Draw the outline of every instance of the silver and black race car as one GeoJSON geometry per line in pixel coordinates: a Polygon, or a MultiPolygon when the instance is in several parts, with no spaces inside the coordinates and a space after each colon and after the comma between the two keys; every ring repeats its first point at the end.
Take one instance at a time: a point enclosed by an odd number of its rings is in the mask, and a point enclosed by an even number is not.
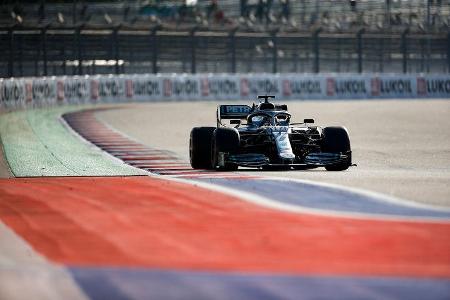
{"type": "Polygon", "coordinates": [[[323,167],[330,171],[339,171],[348,169],[352,164],[352,155],[349,136],[345,127],[324,127],[314,126],[314,119],[304,119],[302,123],[291,123],[291,116],[287,109],[287,105],[278,105],[268,101],[275,96],[258,96],[260,103],[252,106],[244,105],[219,105],[217,111],[217,127],[194,127],[190,134],[190,164],[195,169],[236,170],[238,166],[247,167],[255,167],[265,169],[305,169],[323,167]],[[229,120],[229,124],[224,124],[224,120],[229,120]]]}

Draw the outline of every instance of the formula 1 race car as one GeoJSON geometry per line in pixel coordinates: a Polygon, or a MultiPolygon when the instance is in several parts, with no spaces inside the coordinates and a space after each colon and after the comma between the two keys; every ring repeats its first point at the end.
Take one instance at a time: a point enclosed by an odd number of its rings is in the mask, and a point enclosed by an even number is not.
{"type": "Polygon", "coordinates": [[[305,169],[323,167],[329,171],[340,171],[348,169],[352,164],[352,155],[348,131],[343,127],[327,127],[323,128],[313,125],[314,119],[304,119],[302,123],[290,123],[291,116],[287,110],[287,105],[278,105],[268,101],[275,96],[258,96],[261,102],[252,106],[244,105],[219,105],[217,111],[217,127],[194,127],[190,134],[190,162],[193,169],[236,170],[238,166],[247,167],[255,167],[265,169],[305,169]],[[226,126],[223,121],[229,119],[230,126],[226,126]]]}

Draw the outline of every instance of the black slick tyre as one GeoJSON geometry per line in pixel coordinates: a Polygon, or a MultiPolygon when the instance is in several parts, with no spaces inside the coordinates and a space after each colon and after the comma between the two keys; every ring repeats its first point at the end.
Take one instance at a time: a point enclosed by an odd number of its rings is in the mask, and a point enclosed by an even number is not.
{"type": "Polygon", "coordinates": [[[214,169],[222,170],[227,171],[233,171],[238,169],[237,165],[233,163],[225,163],[225,166],[218,167],[218,160],[219,152],[223,152],[225,153],[232,154],[236,153],[239,149],[240,139],[239,133],[236,129],[232,128],[217,128],[214,132],[212,137],[211,158],[211,164],[214,169]]]}
{"type": "Polygon", "coordinates": [[[342,171],[347,169],[351,166],[352,162],[351,153],[351,149],[349,136],[346,128],[342,127],[325,127],[323,130],[323,138],[321,148],[322,152],[333,153],[338,153],[347,155],[348,157],[346,161],[331,165],[325,166],[326,171],[342,171]]]}
{"type": "Polygon", "coordinates": [[[216,128],[214,127],[196,127],[191,130],[190,137],[189,151],[190,157],[190,163],[193,169],[211,169],[211,145],[213,133],[216,128]]]}

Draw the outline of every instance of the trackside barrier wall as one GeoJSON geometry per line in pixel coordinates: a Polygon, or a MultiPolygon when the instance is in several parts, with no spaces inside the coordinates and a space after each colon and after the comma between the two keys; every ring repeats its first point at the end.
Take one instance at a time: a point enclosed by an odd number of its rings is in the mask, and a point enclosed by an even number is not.
{"type": "Polygon", "coordinates": [[[414,75],[392,74],[322,74],[318,75],[300,74],[184,74],[149,74],[147,75],[124,75],[24,78],[0,79],[0,109],[7,110],[48,106],[62,104],[110,103],[133,101],[170,101],[255,99],[256,95],[267,94],[274,95],[280,100],[303,99],[368,99],[391,98],[450,98],[450,75],[432,75],[418,74],[414,75]]]}

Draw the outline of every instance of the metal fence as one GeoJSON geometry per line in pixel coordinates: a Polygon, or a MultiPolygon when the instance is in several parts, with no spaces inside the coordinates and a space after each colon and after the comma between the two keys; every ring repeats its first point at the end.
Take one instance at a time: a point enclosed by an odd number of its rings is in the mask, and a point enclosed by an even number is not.
{"type": "Polygon", "coordinates": [[[198,31],[194,28],[188,31],[168,31],[155,27],[149,30],[137,30],[123,27],[85,28],[81,26],[61,29],[48,27],[37,28],[11,27],[0,29],[0,77],[67,75],[176,72],[181,73],[219,73],[226,72],[233,73],[266,72],[276,73],[363,72],[381,72],[414,73],[421,72],[446,73],[450,71],[450,34],[446,33],[425,34],[411,33],[407,30],[402,33],[374,33],[361,30],[355,33],[329,33],[318,30],[305,33],[288,33],[284,32],[256,33],[233,31],[225,32],[198,31]]]}

